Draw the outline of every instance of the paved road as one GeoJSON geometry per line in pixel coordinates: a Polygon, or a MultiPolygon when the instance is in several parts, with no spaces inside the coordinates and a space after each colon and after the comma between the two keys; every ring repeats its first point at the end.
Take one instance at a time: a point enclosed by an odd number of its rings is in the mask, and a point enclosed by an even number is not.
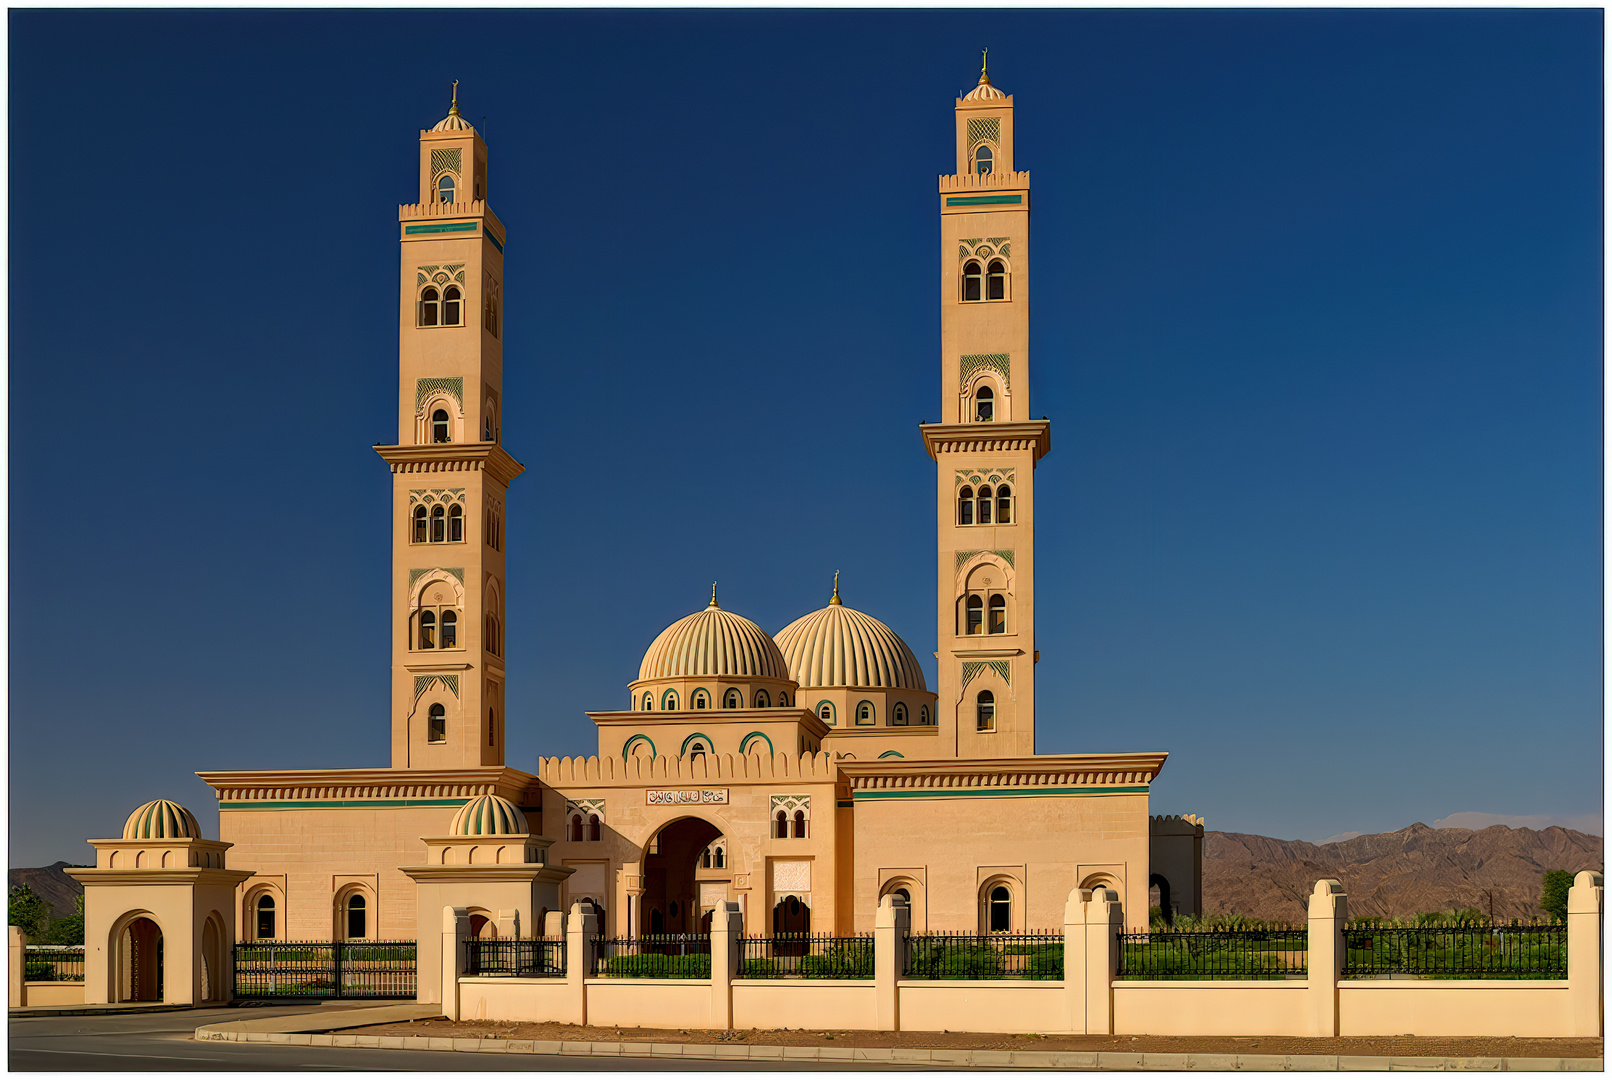
{"type": "Polygon", "coordinates": [[[283,1008],[209,1009],[147,1014],[19,1018],[9,1020],[9,1068],[13,1071],[198,1071],[323,1069],[377,1071],[528,1071],[540,1070],[623,1071],[722,1071],[766,1068],[784,1071],[830,1071],[833,1066],[814,1063],[762,1066],[752,1062],[682,1061],[655,1059],[564,1057],[273,1045],[256,1043],[194,1042],[191,1037],[196,1027],[209,1023],[308,1011],[304,1006],[283,1008]]]}

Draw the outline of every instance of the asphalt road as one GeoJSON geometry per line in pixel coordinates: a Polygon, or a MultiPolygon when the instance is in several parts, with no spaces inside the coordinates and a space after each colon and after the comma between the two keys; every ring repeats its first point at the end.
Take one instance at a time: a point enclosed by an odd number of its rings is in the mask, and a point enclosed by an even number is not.
{"type": "Polygon", "coordinates": [[[766,1069],[781,1071],[835,1071],[833,1066],[815,1063],[761,1065],[752,1062],[686,1061],[655,1059],[572,1057],[296,1046],[257,1043],[197,1042],[191,1038],[196,1027],[215,1022],[305,1012],[305,1007],[212,1009],[143,1014],[14,1018],[9,1021],[9,1069],[13,1071],[199,1071],[328,1069],[370,1071],[507,1071],[562,1070],[595,1071],[725,1071],[766,1069]]]}

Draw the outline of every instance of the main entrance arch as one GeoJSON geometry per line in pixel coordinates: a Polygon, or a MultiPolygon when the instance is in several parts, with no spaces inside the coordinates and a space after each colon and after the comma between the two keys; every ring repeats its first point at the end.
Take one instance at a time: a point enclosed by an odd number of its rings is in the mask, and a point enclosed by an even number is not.
{"type": "Polygon", "coordinates": [[[718,887],[725,898],[731,871],[727,864],[725,844],[722,859],[709,857],[714,845],[725,838],[720,827],[700,817],[684,817],[666,824],[647,842],[642,857],[644,889],[636,919],[640,935],[698,933],[709,929],[709,924],[703,917],[711,896],[718,887]]]}
{"type": "Polygon", "coordinates": [[[116,932],[112,943],[116,962],[114,976],[114,997],[117,1002],[156,1002],[164,1000],[163,937],[159,924],[147,916],[140,915],[126,921],[116,932]]]}

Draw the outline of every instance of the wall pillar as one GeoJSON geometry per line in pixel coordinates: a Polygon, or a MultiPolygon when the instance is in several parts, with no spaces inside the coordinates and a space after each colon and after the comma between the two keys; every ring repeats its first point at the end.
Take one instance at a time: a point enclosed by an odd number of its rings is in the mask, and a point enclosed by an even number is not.
{"type": "Polygon", "coordinates": [[[743,920],[736,901],[722,901],[713,913],[711,937],[711,955],[712,1027],[723,1030],[732,1030],[732,1005],[731,984],[737,970],[741,952],[738,939],[743,935],[743,920]]]}
{"type": "Polygon", "coordinates": [[[900,1031],[899,1020],[898,985],[904,971],[910,926],[910,909],[898,895],[890,894],[882,898],[876,912],[875,933],[875,980],[877,1021],[876,1031],[900,1031]]]}
{"type": "Polygon", "coordinates": [[[594,943],[600,932],[599,919],[593,904],[578,902],[573,904],[567,919],[566,934],[566,969],[567,997],[571,1004],[573,1017],[555,1019],[584,1026],[587,1022],[586,981],[591,972],[594,943]]]}
{"type": "Polygon", "coordinates": [[[1123,910],[1117,891],[1110,889],[1093,889],[1089,903],[1084,904],[1085,914],[1085,1032],[1089,1034],[1113,1034],[1113,1010],[1112,983],[1117,967],[1117,936],[1123,929],[1123,910]]]}
{"type": "Polygon", "coordinates": [[[467,967],[465,942],[471,935],[468,909],[460,907],[444,907],[442,911],[440,967],[440,998],[444,1015],[450,1020],[458,1020],[460,1015],[459,979],[467,967]]]}
{"type": "Polygon", "coordinates": [[[1569,995],[1573,1017],[1574,1035],[1600,1037],[1603,1032],[1603,992],[1602,983],[1603,943],[1602,938],[1604,895],[1602,874],[1591,871],[1583,871],[1577,874],[1568,894],[1567,934],[1569,995]]]}
{"type": "Polygon", "coordinates": [[[1341,883],[1334,879],[1322,879],[1317,881],[1309,901],[1308,916],[1307,975],[1307,1035],[1334,1037],[1339,1034],[1338,987],[1345,961],[1344,928],[1347,921],[1347,898],[1341,883]]]}
{"type": "Polygon", "coordinates": [[[515,940],[520,938],[521,922],[519,909],[507,909],[499,908],[497,912],[495,923],[498,938],[502,940],[515,940]]]}
{"type": "Polygon", "coordinates": [[[25,974],[27,939],[21,927],[8,926],[8,957],[9,987],[8,1000],[10,1007],[21,1007],[26,1005],[25,974]]]}
{"type": "Polygon", "coordinates": [[[1086,1033],[1087,969],[1088,965],[1086,928],[1087,908],[1092,896],[1092,890],[1076,888],[1070,892],[1064,912],[1064,979],[1066,995],[1066,1029],[1072,1033],[1081,1034],[1086,1033]]]}

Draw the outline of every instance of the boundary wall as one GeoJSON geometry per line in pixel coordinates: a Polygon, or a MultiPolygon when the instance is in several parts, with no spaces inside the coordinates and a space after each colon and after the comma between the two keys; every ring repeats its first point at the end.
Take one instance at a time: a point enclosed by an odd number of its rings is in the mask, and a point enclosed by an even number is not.
{"type": "Polygon", "coordinates": [[[80,1006],[85,1004],[85,981],[25,981],[27,939],[21,927],[9,926],[8,931],[8,1003],[10,1007],[36,1006],[41,1007],[80,1006]]]}
{"type": "Polygon", "coordinates": [[[464,941],[470,934],[465,908],[444,909],[443,1011],[451,1019],[535,1021],[638,1027],[733,1029],[782,1026],[807,1029],[1021,1033],[1346,1036],[1396,1035],[1557,1037],[1602,1035],[1602,876],[1589,870],[1578,875],[1568,897],[1568,978],[1560,980],[1341,979],[1347,898],[1337,880],[1318,881],[1309,903],[1308,975],[1289,980],[1116,980],[1123,916],[1117,892],[1105,889],[1071,891],[1064,917],[1064,976],[1060,981],[902,979],[910,918],[899,897],[885,896],[876,915],[873,980],[749,980],[737,978],[742,919],[733,901],[718,909],[712,928],[711,979],[596,978],[589,975],[599,920],[589,904],[574,905],[566,920],[567,974],[562,978],[516,978],[464,975],[464,941]]]}

